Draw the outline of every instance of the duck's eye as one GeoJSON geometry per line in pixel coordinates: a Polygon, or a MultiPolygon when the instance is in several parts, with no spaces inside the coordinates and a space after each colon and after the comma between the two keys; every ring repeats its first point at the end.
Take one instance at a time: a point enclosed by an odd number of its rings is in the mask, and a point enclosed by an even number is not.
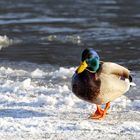
{"type": "Polygon", "coordinates": [[[87,55],[87,59],[89,59],[93,56],[90,54],[89,54],[87,55]]]}
{"type": "Polygon", "coordinates": [[[94,58],[94,56],[91,52],[91,55],[90,53],[88,58],[91,59],[89,58],[94,58]]]}

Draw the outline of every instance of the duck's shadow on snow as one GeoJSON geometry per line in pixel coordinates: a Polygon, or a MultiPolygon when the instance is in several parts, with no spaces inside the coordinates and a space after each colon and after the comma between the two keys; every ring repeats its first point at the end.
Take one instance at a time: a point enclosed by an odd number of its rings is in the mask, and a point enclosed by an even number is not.
{"type": "Polygon", "coordinates": [[[1,109],[0,112],[0,118],[6,117],[19,118],[26,118],[39,117],[43,117],[48,116],[46,113],[29,110],[23,109],[1,109]]]}

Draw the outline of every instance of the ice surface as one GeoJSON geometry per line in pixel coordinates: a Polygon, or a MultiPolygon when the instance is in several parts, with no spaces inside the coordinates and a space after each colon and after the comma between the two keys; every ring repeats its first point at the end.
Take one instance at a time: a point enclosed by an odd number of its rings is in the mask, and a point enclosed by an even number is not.
{"type": "Polygon", "coordinates": [[[136,82],[137,86],[131,89],[128,94],[132,96],[124,95],[112,102],[109,110],[109,114],[104,121],[97,121],[88,119],[89,115],[95,110],[95,105],[85,102],[77,98],[71,91],[71,78],[76,68],[56,67],[48,65],[38,65],[30,63],[17,63],[1,62],[0,65],[0,132],[0,138],[3,140],[9,140],[9,138],[16,140],[28,139],[35,140],[43,140],[41,139],[48,140],[74,140],[81,139],[79,140],[108,139],[128,139],[140,139],[140,101],[138,96],[139,90],[138,84],[140,81],[140,72],[134,72],[134,82],[136,82]]]}
{"type": "Polygon", "coordinates": [[[11,39],[9,39],[5,34],[4,36],[0,36],[0,51],[3,47],[7,47],[12,44],[13,44],[14,41],[11,39]]]}

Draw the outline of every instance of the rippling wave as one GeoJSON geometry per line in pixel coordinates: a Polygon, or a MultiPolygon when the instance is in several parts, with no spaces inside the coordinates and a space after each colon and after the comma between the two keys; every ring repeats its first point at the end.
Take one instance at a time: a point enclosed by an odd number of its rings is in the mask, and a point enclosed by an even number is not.
{"type": "Polygon", "coordinates": [[[47,63],[56,65],[67,66],[73,66],[79,65],[80,55],[83,49],[87,47],[92,47],[100,53],[102,60],[108,61],[112,61],[117,62],[129,67],[130,69],[134,69],[139,70],[140,64],[138,63],[140,59],[139,56],[140,48],[139,46],[140,42],[139,37],[140,39],[140,16],[139,12],[140,2],[128,0],[127,2],[123,1],[111,0],[96,0],[92,1],[88,0],[87,1],[79,0],[75,1],[73,0],[69,1],[61,0],[57,3],[50,0],[46,1],[42,0],[31,0],[27,3],[23,0],[15,0],[14,5],[12,1],[8,1],[0,0],[0,33],[3,37],[5,34],[8,38],[16,40],[21,40],[20,43],[13,43],[9,42],[8,47],[3,47],[0,53],[0,60],[26,61],[38,63],[47,63]]]}

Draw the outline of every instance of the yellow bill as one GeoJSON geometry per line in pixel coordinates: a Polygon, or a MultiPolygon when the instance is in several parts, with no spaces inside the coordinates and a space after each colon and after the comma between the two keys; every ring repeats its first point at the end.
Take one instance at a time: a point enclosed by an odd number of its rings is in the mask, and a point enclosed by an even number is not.
{"type": "Polygon", "coordinates": [[[87,61],[85,61],[81,62],[81,63],[77,70],[76,71],[78,74],[83,72],[88,66],[86,62],[87,61]]]}

